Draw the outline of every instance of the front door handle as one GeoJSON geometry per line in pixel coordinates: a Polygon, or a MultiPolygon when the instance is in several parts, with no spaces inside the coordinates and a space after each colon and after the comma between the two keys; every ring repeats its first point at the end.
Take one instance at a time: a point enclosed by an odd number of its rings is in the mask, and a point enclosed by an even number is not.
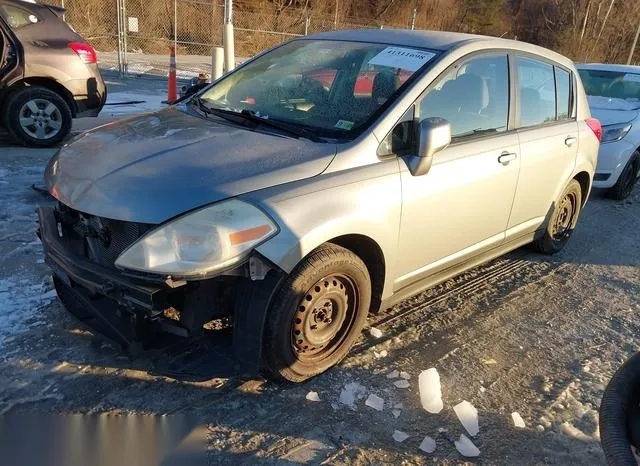
{"type": "Polygon", "coordinates": [[[572,136],[568,136],[565,140],[565,146],[566,144],[569,148],[570,147],[577,142],[577,138],[572,136]]]}
{"type": "Polygon", "coordinates": [[[498,158],[498,162],[504,165],[506,165],[517,158],[517,154],[515,153],[503,152],[498,158]]]}

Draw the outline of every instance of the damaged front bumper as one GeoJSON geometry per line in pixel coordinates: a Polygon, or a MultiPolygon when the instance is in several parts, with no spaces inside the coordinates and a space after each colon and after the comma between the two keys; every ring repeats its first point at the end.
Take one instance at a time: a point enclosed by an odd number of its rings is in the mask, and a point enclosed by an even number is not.
{"type": "Polygon", "coordinates": [[[249,267],[248,261],[221,275],[203,280],[174,282],[166,277],[129,275],[113,267],[97,264],[73,250],[66,244],[64,230],[59,221],[59,212],[55,206],[44,205],[39,208],[39,236],[43,244],[45,260],[52,270],[58,295],[69,311],[96,330],[134,352],[159,333],[166,332],[185,337],[201,333],[205,323],[220,317],[231,316],[233,331],[233,351],[245,372],[255,372],[259,365],[264,324],[271,299],[285,275],[281,270],[254,258],[251,262],[260,264],[264,269],[256,276],[254,267],[249,267]]]}

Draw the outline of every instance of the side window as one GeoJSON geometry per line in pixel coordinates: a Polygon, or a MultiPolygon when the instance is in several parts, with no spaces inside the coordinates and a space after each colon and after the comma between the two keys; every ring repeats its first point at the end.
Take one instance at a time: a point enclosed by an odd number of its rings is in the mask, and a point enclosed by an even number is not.
{"type": "Polygon", "coordinates": [[[25,26],[39,22],[37,16],[27,10],[13,6],[0,4],[0,15],[12,29],[18,29],[25,26]]]}
{"type": "Polygon", "coordinates": [[[570,73],[558,67],[554,67],[556,83],[557,105],[557,119],[559,120],[571,118],[571,96],[570,73]]]}
{"type": "Polygon", "coordinates": [[[538,60],[528,58],[518,57],[516,61],[518,73],[520,100],[520,126],[525,127],[539,125],[556,119],[556,98],[554,72],[554,67],[551,65],[538,60]]]}
{"type": "Polygon", "coordinates": [[[431,117],[442,117],[450,122],[453,138],[488,132],[501,132],[506,130],[508,125],[509,93],[509,76],[507,55],[499,55],[479,56],[454,67],[432,87],[418,102],[419,120],[431,117]]]}

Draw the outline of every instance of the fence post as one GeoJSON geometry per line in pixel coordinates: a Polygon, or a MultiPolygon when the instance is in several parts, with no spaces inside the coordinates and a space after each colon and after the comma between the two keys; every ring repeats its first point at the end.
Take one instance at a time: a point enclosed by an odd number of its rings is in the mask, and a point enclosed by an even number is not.
{"type": "Polygon", "coordinates": [[[415,26],[417,13],[417,9],[415,8],[414,8],[412,13],[411,26],[410,30],[415,30],[415,26]]]}
{"type": "Polygon", "coordinates": [[[305,20],[305,25],[304,34],[305,36],[308,35],[308,32],[310,24],[310,18],[308,15],[305,20]]]}
{"type": "Polygon", "coordinates": [[[633,57],[636,45],[637,45],[638,39],[640,35],[640,24],[639,22],[638,26],[630,51],[627,62],[628,65],[631,64],[633,57]]]}
{"type": "Polygon", "coordinates": [[[178,21],[178,17],[177,0],[174,0],[174,49],[176,52],[176,56],[177,54],[177,35],[178,21]]]}
{"type": "Polygon", "coordinates": [[[123,32],[123,60],[124,78],[128,78],[128,60],[127,56],[128,50],[128,23],[126,9],[126,0],[121,0],[122,4],[122,10],[123,32]]]}

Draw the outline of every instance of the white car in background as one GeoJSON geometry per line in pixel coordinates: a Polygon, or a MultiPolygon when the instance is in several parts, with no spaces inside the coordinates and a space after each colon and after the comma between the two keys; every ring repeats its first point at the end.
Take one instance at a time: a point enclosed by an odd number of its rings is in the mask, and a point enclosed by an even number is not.
{"type": "Polygon", "coordinates": [[[587,94],[592,116],[598,119],[602,126],[602,136],[597,167],[593,187],[608,188],[608,194],[613,198],[621,200],[627,198],[631,193],[640,173],[640,66],[608,64],[582,64],[577,67],[587,94]]]}

